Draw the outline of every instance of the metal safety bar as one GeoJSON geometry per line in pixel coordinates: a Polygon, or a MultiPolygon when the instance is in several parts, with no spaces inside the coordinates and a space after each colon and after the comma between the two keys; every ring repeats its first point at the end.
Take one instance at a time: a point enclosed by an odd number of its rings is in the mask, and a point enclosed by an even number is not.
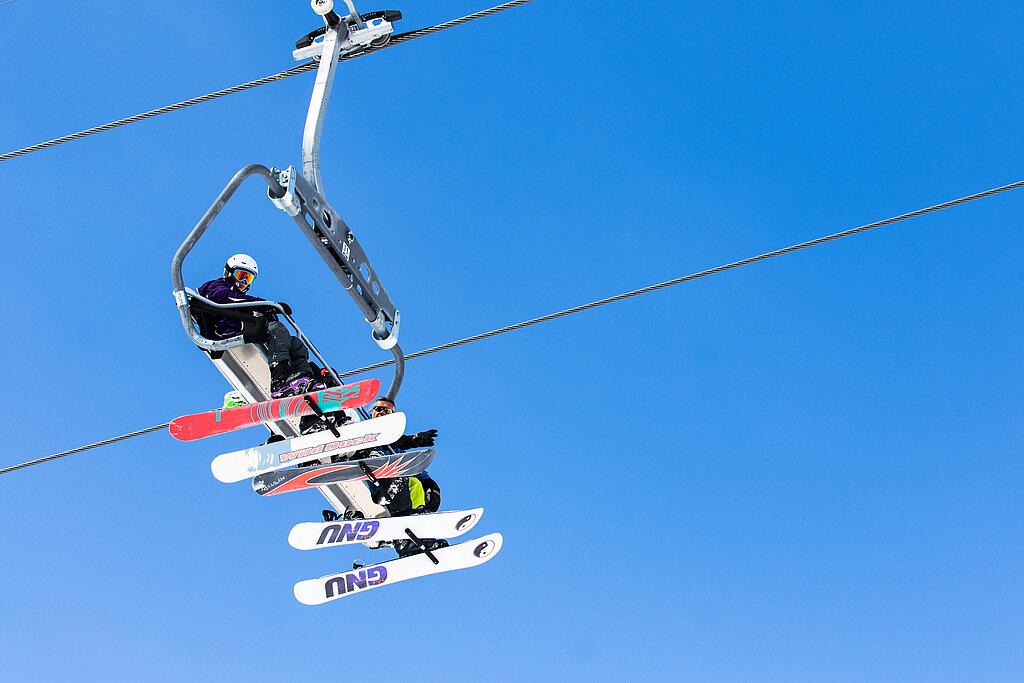
{"type": "MultiPolygon", "coordinates": [[[[172,261],[172,273],[173,293],[183,326],[191,341],[201,348],[212,352],[221,351],[240,345],[240,338],[214,340],[205,338],[195,329],[182,273],[184,259],[209,227],[212,222],[245,179],[253,175],[260,175],[267,183],[269,196],[276,204],[286,197],[287,191],[277,180],[278,172],[274,172],[259,164],[251,164],[237,172],[178,249],[172,261]]],[[[362,312],[374,315],[374,308],[386,301],[397,320],[398,313],[377,280],[354,236],[321,198],[315,205],[326,207],[326,215],[335,217],[334,223],[344,227],[350,238],[348,252],[326,248],[305,220],[308,209],[300,210],[293,217],[356,302],[362,312]],[[369,303],[363,293],[375,290],[373,303],[369,303]],[[350,254],[354,261],[338,260],[335,255],[350,254]],[[350,279],[346,273],[353,265],[358,278],[350,279]],[[363,267],[372,277],[368,280],[363,274],[363,267]]],[[[385,395],[394,401],[404,377],[404,354],[395,342],[390,349],[397,361],[391,385],[385,395]]],[[[296,325],[293,320],[274,304],[296,329],[301,339],[324,365],[338,384],[344,383],[296,325]]],[[[299,206],[307,207],[311,204],[302,196],[311,190],[306,183],[301,192],[295,192],[292,185],[291,196],[299,198],[299,206]]],[[[210,302],[213,306],[231,308],[246,308],[237,304],[220,305],[210,302]]],[[[376,326],[371,323],[374,328],[374,337],[380,345],[376,326]]],[[[389,334],[384,336],[386,342],[394,337],[389,334]]],[[[266,307],[273,302],[258,304],[266,307]]],[[[319,224],[327,225],[322,217],[319,224]]],[[[398,332],[394,327],[387,332],[398,332]]],[[[294,180],[302,177],[294,174],[294,180]]]]}

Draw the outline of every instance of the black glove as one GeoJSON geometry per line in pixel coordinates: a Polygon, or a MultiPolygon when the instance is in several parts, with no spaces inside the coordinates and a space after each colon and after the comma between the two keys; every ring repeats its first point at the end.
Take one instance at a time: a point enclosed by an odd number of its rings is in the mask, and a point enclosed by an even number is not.
{"type": "Polygon", "coordinates": [[[437,435],[437,429],[432,429],[413,435],[403,435],[392,444],[397,450],[404,451],[409,449],[429,447],[434,445],[434,440],[437,435]]]}
{"type": "Polygon", "coordinates": [[[429,429],[431,430],[424,431],[417,434],[413,437],[415,447],[430,447],[434,445],[434,441],[437,435],[437,429],[429,429]]]}
{"type": "Polygon", "coordinates": [[[292,309],[287,303],[283,302],[277,302],[280,307],[282,308],[284,313],[290,316],[292,315],[292,309]]]}

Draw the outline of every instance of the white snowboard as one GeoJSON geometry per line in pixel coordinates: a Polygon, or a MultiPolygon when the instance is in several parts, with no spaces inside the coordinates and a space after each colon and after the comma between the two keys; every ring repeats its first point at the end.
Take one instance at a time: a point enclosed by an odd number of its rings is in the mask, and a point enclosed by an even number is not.
{"type": "Polygon", "coordinates": [[[339,436],[335,436],[328,430],[251,448],[219,455],[211,463],[212,474],[220,481],[227,483],[236,482],[264,473],[333,455],[390,444],[397,440],[405,430],[406,418],[405,413],[398,412],[345,425],[338,428],[339,436]]]}
{"type": "Polygon", "coordinates": [[[307,550],[348,544],[407,539],[406,528],[420,539],[445,539],[458,536],[470,530],[479,520],[483,512],[483,507],[469,510],[451,511],[384,518],[326,522],[307,522],[296,524],[289,533],[288,543],[296,549],[307,550]]]}
{"type": "Polygon", "coordinates": [[[437,573],[476,566],[494,557],[503,545],[501,533],[494,533],[480,538],[432,551],[439,564],[434,563],[425,552],[419,554],[328,576],[295,583],[294,590],[295,598],[303,604],[317,605],[356,593],[410,579],[437,573]]]}

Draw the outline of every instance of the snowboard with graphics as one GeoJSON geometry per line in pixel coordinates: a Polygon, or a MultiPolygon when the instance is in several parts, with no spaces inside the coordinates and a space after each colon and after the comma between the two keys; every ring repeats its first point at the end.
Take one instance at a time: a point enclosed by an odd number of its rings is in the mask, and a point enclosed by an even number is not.
{"type": "Polygon", "coordinates": [[[406,424],[405,413],[397,412],[379,417],[343,425],[337,429],[338,436],[327,430],[229,453],[219,455],[211,462],[211,470],[219,481],[230,483],[324,457],[393,443],[401,436],[406,424]]]}
{"type": "Polygon", "coordinates": [[[468,510],[452,511],[370,519],[340,520],[329,522],[305,522],[294,525],[288,536],[288,543],[296,549],[307,550],[357,543],[368,543],[372,541],[388,541],[409,538],[409,530],[418,538],[451,538],[467,532],[478,522],[483,512],[483,507],[468,510]]]}
{"type": "Polygon", "coordinates": [[[294,595],[299,602],[309,605],[317,605],[356,593],[414,578],[479,565],[495,556],[503,545],[501,533],[494,533],[477,539],[434,550],[430,554],[422,553],[386,562],[296,583],[294,587],[294,595]]]}
{"type": "Polygon", "coordinates": [[[412,476],[425,470],[431,463],[436,452],[432,449],[421,450],[390,454],[339,463],[314,466],[284,469],[261,474],[253,478],[252,485],[255,492],[265,496],[273,495],[335,484],[369,479],[367,471],[376,479],[387,479],[412,476]]]}
{"type": "Polygon", "coordinates": [[[308,404],[307,396],[323,413],[364,406],[375,398],[380,388],[380,381],[375,378],[355,383],[294,396],[290,396],[232,408],[221,409],[178,417],[170,423],[170,433],[174,438],[184,441],[196,440],[268,422],[314,414],[316,411],[308,404]]]}

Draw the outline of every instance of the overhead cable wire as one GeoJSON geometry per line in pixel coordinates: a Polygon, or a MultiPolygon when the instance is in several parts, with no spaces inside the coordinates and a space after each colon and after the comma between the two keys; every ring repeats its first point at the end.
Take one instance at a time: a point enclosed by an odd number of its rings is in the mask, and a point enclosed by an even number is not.
{"type": "MultiPolygon", "coordinates": [[[[1023,187],[1024,181],[1019,181],[982,192],[833,234],[706,270],[550,314],[406,355],[406,360],[425,356],[577,313],[715,274],[864,232],[880,227],[1023,187]]],[[[170,422],[128,434],[6,468],[0,470],[0,474],[6,473],[105,445],[168,428],[170,422]]],[[[348,376],[386,367],[393,364],[391,360],[352,370],[341,375],[348,376]]]]}
{"type": "MultiPolygon", "coordinates": [[[[410,354],[404,356],[406,361],[450,349],[605,305],[751,264],[867,231],[1011,190],[1024,187],[1024,180],[1010,184],[869,224],[741,260],[621,294],[483,333],[410,354]]],[[[392,365],[395,361],[389,360],[346,372],[344,376],[350,376],[392,365]]]]}
{"type": "MultiPolygon", "coordinates": [[[[0,161],[4,161],[48,148],[151,118],[287,78],[316,69],[317,61],[309,61],[276,74],[166,106],[143,113],[108,123],[0,155],[0,161]]],[[[357,53],[344,55],[338,61],[345,61],[359,57],[438,32],[526,4],[535,0],[513,0],[497,6],[437,25],[392,36],[388,43],[377,47],[371,47],[357,53]]]]}
{"type": "Polygon", "coordinates": [[[23,463],[21,464],[0,469],[0,475],[53,460],[84,451],[118,442],[153,432],[168,428],[170,423],[155,426],[129,433],[121,436],[115,437],[91,444],[23,463]]]}

